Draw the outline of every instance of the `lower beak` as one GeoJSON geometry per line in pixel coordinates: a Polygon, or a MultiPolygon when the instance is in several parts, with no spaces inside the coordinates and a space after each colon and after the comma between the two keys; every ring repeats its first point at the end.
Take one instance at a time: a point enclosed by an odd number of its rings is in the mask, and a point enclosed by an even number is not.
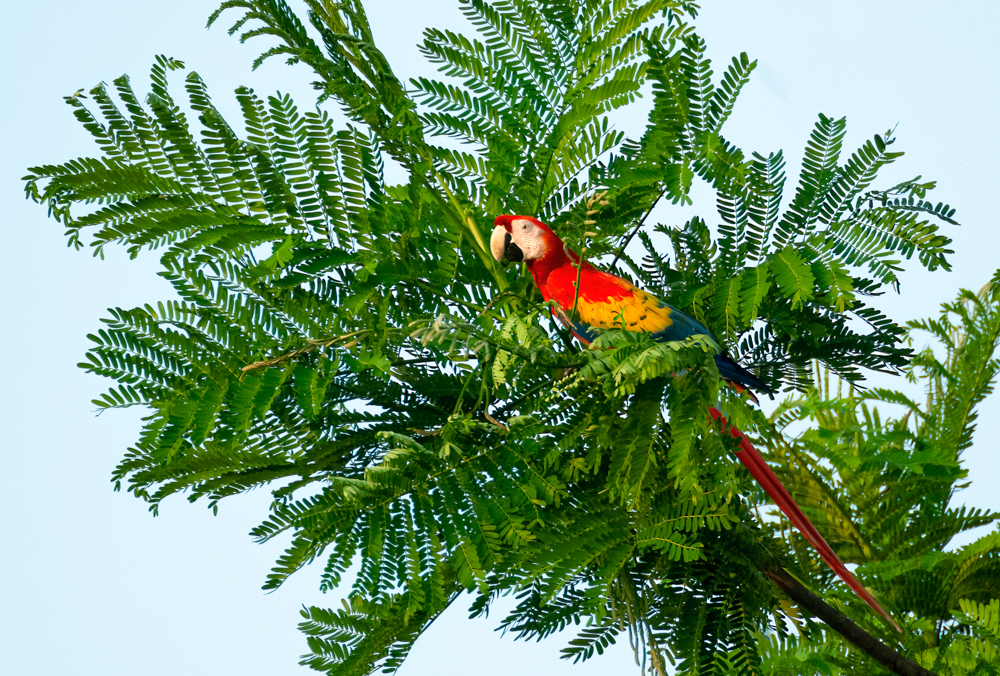
{"type": "Polygon", "coordinates": [[[503,226],[496,226],[491,236],[490,245],[491,252],[497,261],[506,261],[519,262],[523,260],[523,253],[517,245],[511,241],[511,236],[503,226]]]}

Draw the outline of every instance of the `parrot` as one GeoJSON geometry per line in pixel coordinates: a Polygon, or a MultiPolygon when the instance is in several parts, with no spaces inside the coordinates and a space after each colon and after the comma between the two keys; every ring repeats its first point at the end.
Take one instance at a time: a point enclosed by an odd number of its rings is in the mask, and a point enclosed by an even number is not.
{"type": "MultiPolygon", "coordinates": [[[[624,328],[631,331],[648,332],[657,341],[681,341],[692,335],[704,335],[715,338],[703,324],[622,278],[600,270],[568,249],[552,229],[534,217],[519,215],[499,215],[495,220],[489,244],[492,255],[499,262],[524,263],[545,301],[553,301],[552,314],[586,346],[597,337],[594,328],[624,328]]],[[[901,628],[846,567],[794,500],[745,435],[727,422],[718,409],[710,406],[707,413],[740,444],[736,456],[790,521],[810,543],[824,561],[857,595],[901,632],[901,628]]],[[[763,381],[742,367],[723,351],[714,356],[720,376],[738,392],[758,403],[752,391],[773,394],[763,381]]]]}

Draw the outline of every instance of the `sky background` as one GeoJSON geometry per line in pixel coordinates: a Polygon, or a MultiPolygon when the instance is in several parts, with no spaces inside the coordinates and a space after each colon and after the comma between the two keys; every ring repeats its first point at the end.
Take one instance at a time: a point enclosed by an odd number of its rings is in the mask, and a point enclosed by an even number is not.
{"type": "MultiPolygon", "coordinates": [[[[275,675],[312,673],[295,663],[307,646],[296,628],[300,604],[336,605],[339,597],[318,592],[319,570],[305,569],[272,595],[259,590],[283,543],[255,545],[246,533],[264,517],[270,496],[263,490],[223,502],[218,515],[176,497],[167,501],[156,519],[132,495],[112,492],[110,472],[140,430],[140,410],[112,411],[98,417],[91,402],[104,384],[76,368],[108,307],[129,307],[171,296],[150,255],[131,261],[118,249],[102,261],[67,248],[60,227],[22,194],[26,167],[98,154],[91,138],[76,122],[60,97],[128,72],[138,90],[147,91],[149,67],[157,53],[181,59],[205,78],[219,108],[235,123],[234,88],[247,84],[264,96],[280,89],[305,106],[313,102],[309,71],[274,59],[252,74],[249,65],[266,44],[259,40],[243,46],[226,34],[227,23],[203,29],[214,0],[156,2],[33,0],[4,7],[4,39],[0,44],[0,196],[5,254],[0,265],[0,383],[0,517],[4,535],[0,550],[0,663],[7,674],[275,675]]],[[[932,197],[955,206],[962,226],[945,231],[955,240],[952,273],[915,271],[904,276],[901,295],[883,297],[879,306],[900,322],[933,314],[962,287],[979,289],[1000,265],[994,208],[998,170],[997,88],[1000,59],[994,30],[1000,23],[1000,4],[981,2],[748,2],[706,0],[697,25],[719,70],[742,50],[760,62],[723,133],[747,151],[785,150],[791,179],[818,113],[849,118],[845,150],[893,126],[904,157],[884,172],[881,187],[918,175],[939,181],[932,197]]],[[[485,620],[466,620],[465,606],[457,603],[422,637],[399,673],[403,676],[463,674],[636,674],[624,640],[604,656],[575,667],[557,658],[569,635],[534,643],[515,642],[494,632],[504,605],[485,620]]],[[[426,26],[471,32],[454,3],[444,0],[366,1],[376,40],[401,77],[433,74],[415,46],[426,26]]],[[[957,498],[970,506],[1000,510],[1000,464],[994,440],[1000,429],[1000,397],[985,403],[974,447],[964,458],[973,484],[957,498]]],[[[698,189],[693,210],[657,210],[661,222],[678,225],[693,212],[717,222],[710,192],[698,189]]],[[[649,97],[615,119],[632,136],[643,128],[649,97]]],[[[899,379],[879,384],[906,388],[899,379]]]]}

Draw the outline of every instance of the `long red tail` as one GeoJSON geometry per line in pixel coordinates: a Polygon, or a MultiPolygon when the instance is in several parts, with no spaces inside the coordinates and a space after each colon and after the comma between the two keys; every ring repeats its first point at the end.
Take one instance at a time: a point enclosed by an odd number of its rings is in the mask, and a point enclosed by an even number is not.
{"type": "MultiPolygon", "coordinates": [[[[737,458],[741,461],[791,522],[812,545],[834,573],[838,575],[853,591],[878,613],[884,617],[902,634],[901,628],[846,567],[794,501],[785,488],[747,438],[735,427],[729,426],[729,431],[732,437],[738,439],[743,450],[736,453],[737,458]]],[[[726,428],[726,420],[718,409],[711,406],[708,410],[711,418],[718,421],[726,428]]]]}

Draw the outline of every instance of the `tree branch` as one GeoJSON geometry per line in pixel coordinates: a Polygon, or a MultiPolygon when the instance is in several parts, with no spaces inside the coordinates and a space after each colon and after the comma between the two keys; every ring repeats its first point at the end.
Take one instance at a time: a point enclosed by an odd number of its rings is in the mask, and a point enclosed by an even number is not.
{"type": "Polygon", "coordinates": [[[610,270],[614,270],[616,264],[627,246],[646,220],[667,190],[665,189],[660,192],[647,211],[623,240],[621,244],[617,249],[613,260],[608,268],[610,270]]]}
{"type": "Polygon", "coordinates": [[[763,571],[766,576],[802,608],[806,609],[860,650],[877,661],[890,671],[901,676],[936,676],[935,674],[895,651],[857,625],[844,614],[831,606],[796,580],[785,570],[778,565],[763,571]]]}

